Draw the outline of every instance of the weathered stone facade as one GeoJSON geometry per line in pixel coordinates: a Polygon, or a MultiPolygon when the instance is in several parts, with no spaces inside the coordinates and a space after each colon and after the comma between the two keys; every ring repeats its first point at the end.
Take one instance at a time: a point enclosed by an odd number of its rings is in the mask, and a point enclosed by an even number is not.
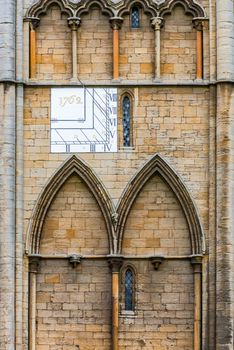
{"type": "Polygon", "coordinates": [[[232,0],[141,0],[137,1],[127,0],[62,0],[16,1],[10,0],[1,4],[0,21],[0,117],[1,124],[0,143],[1,156],[0,179],[1,192],[0,201],[0,350],[233,350],[234,342],[234,214],[233,180],[234,118],[234,4],[232,0]],[[116,87],[118,92],[118,151],[114,153],[51,153],[51,90],[56,87],[116,87]],[[126,95],[130,102],[130,146],[124,147],[124,121],[123,102],[126,95]],[[127,270],[131,277],[131,307],[127,303],[127,270]],[[139,12],[139,28],[132,25],[132,10],[135,6],[139,12]]]}

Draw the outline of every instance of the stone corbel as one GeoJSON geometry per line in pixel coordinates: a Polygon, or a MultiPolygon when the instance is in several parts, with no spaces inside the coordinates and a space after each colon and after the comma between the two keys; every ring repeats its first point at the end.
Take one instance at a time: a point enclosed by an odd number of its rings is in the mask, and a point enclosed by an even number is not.
{"type": "Polygon", "coordinates": [[[119,17],[111,17],[110,19],[110,23],[113,30],[113,78],[114,80],[118,80],[119,78],[119,31],[121,28],[123,20],[123,18],[119,17]]]}
{"type": "Polygon", "coordinates": [[[160,80],[161,76],[161,71],[160,67],[161,63],[161,29],[163,26],[164,22],[162,17],[154,17],[152,18],[151,19],[151,24],[155,32],[155,79],[156,81],[160,80]]]}
{"type": "Polygon", "coordinates": [[[164,257],[162,256],[152,256],[150,259],[153,266],[154,266],[154,270],[156,270],[157,271],[162,263],[164,259],[164,257]]]}
{"type": "Polygon", "coordinates": [[[72,78],[73,80],[77,80],[77,63],[78,65],[77,58],[77,40],[78,42],[77,33],[78,29],[81,23],[81,19],[78,17],[69,17],[68,20],[68,24],[71,29],[72,33],[72,78]]]}
{"type": "Polygon", "coordinates": [[[69,262],[72,266],[74,268],[76,268],[78,264],[79,265],[81,262],[82,256],[77,254],[72,254],[68,256],[69,262]]]}

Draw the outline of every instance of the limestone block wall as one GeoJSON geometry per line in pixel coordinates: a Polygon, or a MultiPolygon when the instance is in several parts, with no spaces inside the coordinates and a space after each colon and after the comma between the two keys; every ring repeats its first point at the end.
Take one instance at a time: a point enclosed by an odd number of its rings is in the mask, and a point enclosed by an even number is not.
{"type": "Polygon", "coordinates": [[[154,176],[145,186],[141,191],[134,204],[129,215],[125,230],[123,241],[123,246],[122,253],[125,255],[145,255],[149,256],[158,255],[168,256],[172,255],[177,256],[189,255],[191,252],[189,232],[185,217],[179,204],[172,191],[163,181],[159,176],[154,176]]]}
{"type": "Polygon", "coordinates": [[[165,16],[164,26],[161,30],[161,68],[162,78],[169,79],[195,79],[196,75],[196,32],[193,28],[192,20],[192,16],[185,15],[183,7],[177,6],[173,10],[171,15],[165,16]]]}
{"type": "MultiPolygon", "coordinates": [[[[134,316],[127,316],[123,314],[120,318],[119,350],[135,349],[160,350],[168,350],[172,348],[178,350],[189,350],[193,348],[193,302],[194,298],[193,291],[193,279],[192,268],[189,261],[164,261],[160,267],[159,271],[154,270],[152,264],[148,261],[126,260],[124,264],[131,263],[137,271],[135,281],[135,311],[134,316]]],[[[122,285],[121,295],[123,299],[124,286],[122,285]]]]}
{"type": "Polygon", "coordinates": [[[71,78],[71,67],[72,53],[71,30],[67,23],[67,16],[61,13],[59,7],[55,6],[51,6],[46,14],[41,17],[40,25],[36,30],[37,35],[36,46],[36,67],[37,73],[36,78],[40,80],[66,80],[71,78]]]}
{"type": "Polygon", "coordinates": [[[67,350],[71,349],[94,350],[109,350],[111,345],[111,276],[108,265],[106,261],[97,260],[83,261],[77,268],[73,268],[69,264],[67,260],[50,260],[46,259],[41,262],[41,266],[37,276],[37,330],[36,341],[37,343],[36,350],[67,350]]]}
{"type": "Polygon", "coordinates": [[[88,14],[82,16],[82,20],[80,28],[78,30],[78,75],[80,80],[103,80],[112,79],[112,31],[108,17],[102,14],[99,8],[92,8],[88,14]]]}
{"type": "Polygon", "coordinates": [[[59,191],[53,201],[47,213],[44,223],[41,240],[40,254],[70,254],[75,252],[84,255],[100,255],[104,254],[108,255],[109,251],[108,237],[102,213],[95,199],[82,180],[73,174],[66,182],[59,191]]]}
{"type": "Polygon", "coordinates": [[[155,47],[154,32],[151,26],[150,20],[150,16],[144,14],[143,10],[140,10],[140,28],[131,28],[130,16],[124,16],[123,20],[123,24],[120,31],[120,77],[124,79],[134,80],[141,79],[152,79],[154,74],[155,54],[155,47]]]}

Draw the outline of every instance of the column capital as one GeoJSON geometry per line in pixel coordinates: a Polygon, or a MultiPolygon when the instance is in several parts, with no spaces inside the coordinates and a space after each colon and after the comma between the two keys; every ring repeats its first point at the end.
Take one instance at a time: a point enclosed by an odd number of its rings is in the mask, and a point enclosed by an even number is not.
{"type": "Polygon", "coordinates": [[[198,31],[203,31],[203,20],[205,19],[198,17],[197,18],[193,18],[192,23],[193,21],[193,28],[194,28],[198,31]]]}
{"type": "Polygon", "coordinates": [[[123,20],[123,18],[121,17],[111,17],[110,19],[110,23],[113,30],[117,30],[121,29],[122,24],[123,20]]]}
{"type": "Polygon", "coordinates": [[[109,255],[108,257],[108,261],[109,265],[112,270],[112,272],[114,272],[118,273],[120,270],[123,264],[123,257],[119,255],[109,255]]]}
{"type": "Polygon", "coordinates": [[[37,273],[39,269],[41,256],[38,254],[39,255],[34,255],[29,257],[29,272],[32,273],[37,273]]]}
{"type": "Polygon", "coordinates": [[[30,26],[31,31],[32,30],[34,30],[39,26],[40,20],[40,18],[36,17],[29,17],[25,19],[25,21],[29,22],[30,26]]]}
{"type": "Polygon", "coordinates": [[[193,255],[195,256],[191,256],[191,263],[193,267],[194,271],[194,273],[202,273],[202,256],[200,255],[193,255]]]}
{"type": "Polygon", "coordinates": [[[151,18],[151,24],[154,30],[158,30],[160,31],[163,26],[164,22],[163,18],[161,17],[155,17],[151,18]]]}
{"type": "Polygon", "coordinates": [[[72,31],[76,31],[79,27],[81,23],[81,18],[79,17],[70,17],[66,20],[68,21],[68,25],[71,29],[72,31]]]}

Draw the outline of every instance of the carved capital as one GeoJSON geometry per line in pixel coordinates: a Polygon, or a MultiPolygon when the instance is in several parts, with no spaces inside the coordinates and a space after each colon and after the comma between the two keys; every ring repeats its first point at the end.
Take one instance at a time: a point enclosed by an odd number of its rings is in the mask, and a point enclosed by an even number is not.
{"type": "Polygon", "coordinates": [[[158,30],[160,31],[163,26],[164,22],[163,18],[161,17],[154,17],[152,18],[151,19],[151,24],[153,28],[156,32],[158,30]]]}
{"type": "Polygon", "coordinates": [[[31,30],[35,30],[39,25],[40,21],[40,18],[34,17],[30,17],[25,20],[28,21],[30,24],[30,28],[31,30]]]}
{"type": "Polygon", "coordinates": [[[40,263],[40,259],[41,259],[40,255],[35,255],[30,257],[29,266],[29,272],[32,273],[37,273],[39,269],[40,263]]]}
{"type": "Polygon", "coordinates": [[[122,24],[123,20],[123,18],[121,17],[111,17],[110,19],[110,23],[113,30],[117,30],[121,29],[122,24]]]}
{"type": "Polygon", "coordinates": [[[195,255],[193,256],[191,256],[191,263],[193,267],[194,271],[194,273],[202,273],[202,256],[198,255],[197,256],[195,255]]]}
{"type": "Polygon", "coordinates": [[[71,29],[73,32],[73,30],[76,31],[79,27],[81,23],[81,18],[77,17],[70,17],[66,20],[68,21],[68,25],[71,29]]]}
{"type": "Polygon", "coordinates": [[[203,19],[201,18],[194,18],[193,21],[193,27],[198,31],[203,31],[203,19]]]}
{"type": "Polygon", "coordinates": [[[120,270],[123,264],[123,257],[121,256],[115,255],[117,256],[112,255],[114,256],[109,256],[108,258],[108,262],[111,269],[113,273],[119,273],[120,270]]]}

